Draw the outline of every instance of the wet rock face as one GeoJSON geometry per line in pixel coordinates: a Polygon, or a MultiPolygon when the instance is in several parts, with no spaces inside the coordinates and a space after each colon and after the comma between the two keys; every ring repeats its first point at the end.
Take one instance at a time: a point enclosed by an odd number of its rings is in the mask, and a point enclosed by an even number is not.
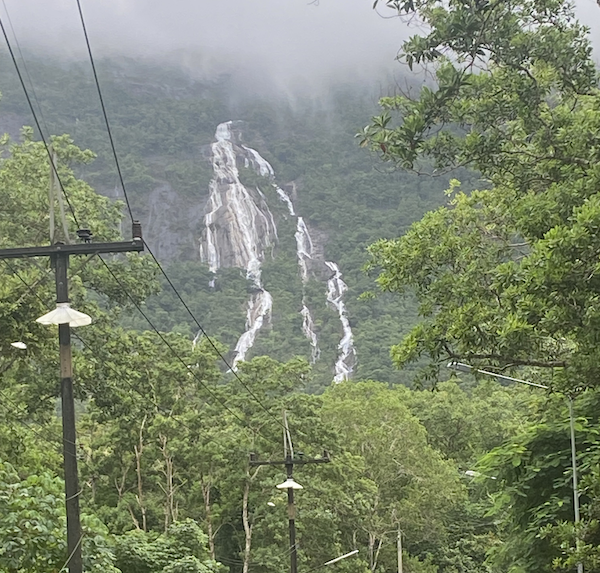
{"type": "Polygon", "coordinates": [[[248,303],[246,323],[246,329],[236,344],[233,366],[245,358],[247,352],[253,345],[259,330],[271,320],[272,296],[261,285],[261,267],[266,249],[275,243],[277,235],[274,219],[265,198],[258,189],[250,190],[242,184],[239,177],[238,160],[244,161],[246,165],[252,165],[256,172],[264,176],[273,174],[272,168],[257,152],[239,144],[241,135],[232,122],[224,122],[217,127],[211,157],[214,176],[210,183],[210,192],[204,220],[205,225],[200,248],[201,259],[207,263],[212,272],[224,267],[235,267],[245,269],[247,279],[252,281],[255,290],[248,303]]]}
{"type": "Polygon", "coordinates": [[[196,231],[203,218],[204,209],[200,203],[181,198],[168,182],[162,182],[149,193],[146,206],[146,216],[142,221],[145,236],[153,252],[159,259],[167,262],[182,258],[192,258],[197,247],[197,238],[196,231]],[[166,225],[165,221],[174,222],[166,225]]]}
{"type": "Polygon", "coordinates": [[[231,130],[231,121],[218,126],[215,136],[217,141],[212,144],[212,160],[214,177],[210,184],[210,193],[205,216],[205,230],[202,238],[200,254],[203,261],[207,262],[212,271],[225,267],[237,267],[246,269],[250,273],[257,273],[264,258],[264,253],[276,240],[276,229],[272,214],[264,198],[259,191],[246,188],[240,181],[237,163],[239,154],[249,160],[255,157],[246,149],[233,143],[241,137],[231,130]]]}

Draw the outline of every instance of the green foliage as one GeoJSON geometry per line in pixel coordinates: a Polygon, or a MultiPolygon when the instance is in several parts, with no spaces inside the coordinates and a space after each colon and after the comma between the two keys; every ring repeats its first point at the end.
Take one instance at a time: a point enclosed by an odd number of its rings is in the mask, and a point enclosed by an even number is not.
{"type": "MultiPolygon", "coordinates": [[[[217,272],[216,289],[209,289],[210,274],[198,261],[196,242],[202,232],[195,218],[187,229],[187,213],[200,213],[207,196],[212,171],[207,153],[217,124],[230,117],[245,120],[244,139],[273,164],[279,186],[293,185],[296,211],[306,219],[326,258],[338,262],[349,288],[346,300],[358,354],[357,377],[408,384],[412,373],[399,373],[392,364],[388,348],[411,327],[416,317],[413,302],[404,303],[385,296],[375,301],[357,300],[360,295],[372,289],[372,279],[363,275],[362,268],[367,260],[366,246],[381,237],[391,238],[404,231],[412,221],[442,202],[445,182],[379,169],[371,155],[357,147],[353,134],[374,108],[370,91],[344,85],[332,91],[330,104],[324,105],[301,99],[293,107],[283,100],[262,101],[245,99],[228,105],[227,84],[194,82],[176,70],[130,61],[98,62],[105,99],[134,213],[147,227],[146,237],[160,256],[162,245],[177,240],[172,237],[188,237],[168,251],[169,275],[210,334],[232,349],[244,328],[248,285],[238,270],[224,269],[217,272]],[[159,232],[156,217],[164,222],[159,232]]],[[[91,77],[81,63],[61,66],[26,54],[27,64],[43,108],[46,131],[71,133],[78,144],[94,150],[98,158],[76,168],[76,172],[105,195],[121,197],[91,77]]],[[[265,260],[263,278],[274,299],[272,328],[262,329],[250,357],[267,354],[285,362],[295,356],[310,357],[310,347],[301,330],[301,289],[295,253],[295,227],[269,181],[240,165],[240,176],[247,185],[258,186],[266,196],[279,228],[279,242],[265,260]]],[[[316,366],[311,391],[321,391],[331,383],[342,328],[336,312],[326,306],[324,275],[308,288],[321,342],[322,358],[316,366]]],[[[147,301],[148,316],[164,331],[174,329],[193,338],[198,329],[166,284],[160,295],[147,301]]],[[[4,94],[0,111],[24,122],[31,122],[16,78],[7,60],[0,76],[0,87],[4,94]]],[[[149,327],[136,313],[126,313],[121,324],[143,330],[149,327]]],[[[109,296],[124,305],[114,287],[109,296]]],[[[128,274],[120,273],[119,278],[127,281],[128,274]]],[[[130,293],[138,290],[128,282],[130,293]]]]}
{"type": "MultiPolygon", "coordinates": [[[[0,570],[9,572],[18,571],[24,573],[52,573],[61,569],[68,558],[65,535],[66,523],[63,494],[64,485],[62,480],[47,473],[33,474],[23,480],[12,465],[2,461],[0,465],[0,570]]],[[[82,551],[85,557],[84,565],[87,572],[119,572],[114,566],[114,556],[111,550],[111,541],[105,526],[94,516],[84,516],[82,518],[83,540],[82,551]]]]}
{"type": "MultiPolygon", "coordinates": [[[[1,284],[0,320],[2,327],[0,337],[0,350],[4,356],[11,356],[15,363],[1,386],[18,402],[24,402],[26,407],[35,404],[37,411],[42,403],[49,411],[54,409],[53,398],[58,394],[57,373],[57,358],[54,352],[55,332],[36,323],[35,319],[44,314],[54,305],[55,294],[49,260],[5,260],[0,266],[1,284]],[[9,345],[15,341],[25,342],[29,350],[18,353],[9,345]]],[[[20,144],[3,137],[0,159],[0,198],[3,208],[1,212],[0,243],[2,247],[42,245],[49,241],[49,218],[48,191],[50,183],[50,168],[46,151],[42,143],[33,141],[31,131],[25,129],[20,144]]],[[[110,320],[105,312],[119,305],[125,308],[132,303],[123,291],[123,287],[128,289],[133,299],[139,301],[155,291],[154,270],[147,259],[137,256],[107,260],[106,264],[121,284],[117,285],[114,278],[100,260],[80,261],[73,257],[70,272],[70,299],[75,307],[91,315],[98,322],[110,320]]],[[[52,138],[52,144],[58,158],[58,172],[68,198],[80,223],[86,221],[99,241],[111,241],[120,239],[121,205],[95,193],[88,184],[75,177],[73,170],[75,164],[90,161],[94,154],[77,148],[67,135],[52,138]]],[[[66,222],[73,237],[78,226],[72,213],[67,212],[66,222]]],[[[85,395],[86,389],[78,389],[85,395]]]]}
{"type": "Polygon", "coordinates": [[[354,455],[361,456],[363,465],[363,479],[371,485],[363,495],[363,502],[368,510],[361,520],[361,527],[367,534],[370,566],[375,567],[378,551],[374,544],[376,539],[384,539],[399,528],[407,535],[407,548],[425,553],[443,545],[448,517],[454,503],[461,503],[464,491],[453,465],[443,460],[439,453],[427,444],[425,429],[411,413],[405,401],[409,392],[403,388],[391,389],[380,383],[366,382],[353,384],[340,384],[327,391],[324,396],[324,416],[332,421],[346,449],[354,455]]]}
{"type": "Polygon", "coordinates": [[[504,388],[493,382],[483,381],[473,388],[466,391],[454,381],[447,381],[438,383],[434,392],[424,390],[412,392],[409,397],[411,409],[426,428],[429,443],[465,470],[471,469],[483,454],[502,444],[522,426],[530,416],[533,410],[533,398],[530,388],[518,387],[504,388]]]}
{"type": "MultiPolygon", "coordinates": [[[[263,265],[263,281],[274,297],[273,324],[261,331],[252,356],[233,377],[203,337],[191,346],[198,330],[168,287],[157,296],[152,268],[140,257],[106,261],[157,325],[180,361],[129,307],[130,302],[96,261],[72,269],[74,302],[96,318],[75,344],[79,452],[88,568],[136,573],[218,572],[220,560],[232,571],[281,572],[288,564],[286,496],[273,486],[284,479],[283,467],[249,465],[249,452],[271,460],[281,459],[281,410],[286,410],[297,456],[314,457],[329,449],[332,463],[296,466],[294,476],[305,488],[296,496],[300,568],[306,572],[357,546],[359,556],[335,565],[342,573],[396,570],[396,533],[402,529],[406,572],[488,573],[526,567],[533,571],[572,567],[580,559],[590,571],[596,568],[599,520],[597,406],[591,393],[578,404],[577,435],[581,448],[583,522],[578,552],[570,519],[568,444],[563,406],[531,392],[485,384],[439,383],[435,393],[405,389],[413,373],[395,371],[388,347],[409,334],[392,352],[396,363],[418,367],[427,353],[439,364],[458,355],[498,365],[567,361],[582,384],[592,381],[597,362],[595,320],[597,102],[584,43],[568,46],[579,30],[553,2],[526,3],[512,16],[501,2],[481,7],[489,19],[464,2],[388,3],[400,10],[417,8],[432,24],[432,35],[410,41],[411,64],[439,61],[439,90],[423,89],[418,103],[388,97],[369,137],[375,150],[403,165],[418,154],[441,167],[471,161],[494,186],[470,193],[472,175],[463,170],[449,185],[445,207],[439,208],[449,181],[379,169],[368,154],[356,148],[353,135],[361,118],[373,112],[368,95],[345,87],[332,94],[332,109],[301,100],[295,108],[280,102],[243,101],[228,109],[222,86],[190,82],[178,73],[127,62],[101,70],[109,111],[136,214],[148,218],[164,205],[149,195],[162,186],[173,190],[183,208],[193,212],[205,200],[211,167],[204,158],[217,123],[230,116],[246,118],[246,140],[273,164],[280,184],[290,183],[297,211],[305,217],[326,258],[339,263],[349,288],[346,301],[358,351],[357,377],[379,382],[344,383],[329,388],[341,329],[336,312],[326,306],[324,276],[301,285],[295,253],[294,224],[268,181],[241,167],[243,181],[262,190],[278,223],[279,240],[263,265]],[[455,33],[463,29],[495,50],[488,70],[474,75],[462,58],[440,58],[434,39],[464,52],[455,33]],[[303,295],[313,311],[324,358],[311,370],[298,312],[303,295]],[[372,279],[362,273],[368,245],[382,238],[370,251],[385,295],[370,297],[372,279]],[[397,131],[391,126],[398,109],[405,116],[397,131]],[[475,30],[482,23],[491,27],[479,38],[475,30]],[[481,475],[473,480],[464,472],[474,467],[481,475]],[[411,331],[419,311],[425,321],[411,331]],[[431,127],[448,124],[436,137],[431,127]]],[[[20,262],[15,267],[45,302],[39,301],[7,266],[0,287],[1,392],[0,451],[19,471],[8,470],[0,491],[5,532],[19,522],[28,550],[12,555],[25,560],[65,557],[61,482],[44,468],[59,469],[55,335],[32,323],[53,298],[47,269],[20,262]],[[27,353],[17,356],[8,344],[20,338],[29,344],[27,353]],[[25,523],[52,523],[31,536],[25,523]],[[11,499],[11,491],[27,491],[27,496],[11,499]]],[[[98,237],[119,239],[120,206],[97,195],[75,175],[83,177],[107,194],[117,194],[104,129],[94,108],[93,84],[79,65],[57,69],[37,60],[30,69],[44,87],[42,104],[52,132],[72,131],[75,140],[99,153],[95,161],[63,135],[54,141],[69,194],[98,237]]],[[[27,130],[22,144],[7,143],[0,166],[3,247],[45,240],[48,172],[44,151],[27,130]]],[[[249,284],[239,268],[210,273],[190,249],[168,264],[172,280],[223,352],[234,344],[244,325],[249,284]]],[[[25,113],[14,83],[2,76],[3,109],[21,118],[25,113]]],[[[567,386],[558,376],[540,381],[567,386]]]]}
{"type": "Polygon", "coordinates": [[[372,265],[381,269],[379,284],[385,291],[415,291],[423,320],[392,352],[398,366],[413,362],[424,355],[430,357],[434,376],[439,365],[449,358],[504,367],[524,365],[556,369],[555,387],[596,384],[598,353],[594,308],[596,303],[594,230],[598,216],[596,124],[600,121],[596,75],[584,29],[573,19],[570,7],[564,2],[550,0],[542,2],[519,2],[519,10],[500,2],[483,4],[473,11],[470,3],[415,2],[415,11],[432,27],[428,36],[411,38],[402,48],[409,63],[433,62],[437,71],[437,89],[424,88],[417,99],[389,98],[382,101],[387,115],[365,130],[365,144],[381,147],[383,158],[412,168],[418,159],[434,158],[438,169],[457,165],[472,164],[488,181],[489,188],[468,194],[452,183],[448,205],[426,215],[400,239],[379,241],[371,247],[372,265]],[[398,128],[389,127],[391,111],[404,121],[398,128]]]}
{"type": "Polygon", "coordinates": [[[212,573],[219,571],[219,565],[208,558],[208,552],[206,547],[207,539],[197,523],[190,519],[172,524],[163,535],[149,534],[139,530],[129,532],[117,539],[116,557],[118,566],[123,573],[212,573]]]}

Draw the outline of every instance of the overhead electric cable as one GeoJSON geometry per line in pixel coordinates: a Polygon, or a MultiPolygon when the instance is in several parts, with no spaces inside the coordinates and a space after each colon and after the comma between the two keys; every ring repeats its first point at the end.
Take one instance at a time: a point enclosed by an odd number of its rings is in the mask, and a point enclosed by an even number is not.
{"type": "Polygon", "coordinates": [[[241,385],[243,386],[248,393],[259,405],[264,411],[276,421],[278,425],[283,425],[267,407],[263,403],[260,399],[247,384],[243,381],[234,368],[228,361],[201,324],[195,316],[183,298],[180,294],[162,266],[152,252],[146,241],[144,239],[144,245],[154,260],[162,274],[183,306],[216,353],[241,385]]]}
{"type": "Polygon", "coordinates": [[[47,133],[49,133],[48,127],[44,117],[43,110],[39,101],[37,95],[33,81],[28,69],[24,56],[17,38],[11,18],[6,5],[5,0],[1,0],[11,32],[24,68],[33,94],[33,97],[37,105],[38,110],[47,133]]]}
{"type": "Polygon", "coordinates": [[[152,329],[168,348],[176,359],[183,364],[186,369],[192,374],[204,389],[244,426],[247,424],[217,395],[208,387],[204,381],[200,379],[197,375],[175,350],[165,337],[157,328],[117,277],[101,256],[99,256],[105,267],[115,280],[122,290],[149,324],[152,329]]]}
{"type": "MultiPolygon", "coordinates": [[[[155,407],[157,411],[162,412],[163,408],[148,396],[142,393],[137,389],[127,380],[121,377],[121,374],[113,367],[109,365],[109,370],[113,371],[121,382],[125,382],[130,389],[143,398],[150,401],[151,405],[155,407]]],[[[15,276],[20,280],[33,296],[39,300],[43,304],[47,304],[37,293],[33,291],[33,287],[26,282],[16,269],[14,269],[6,259],[4,262],[15,276]]],[[[72,331],[72,336],[78,340],[84,347],[88,349],[95,358],[99,358],[97,354],[94,351],[91,345],[82,338],[81,335],[74,331],[72,331]]],[[[171,415],[171,419],[191,433],[198,433],[198,429],[192,429],[175,415],[171,415]]],[[[201,434],[209,440],[215,443],[213,439],[204,432],[201,434]]],[[[102,360],[103,366],[106,367],[108,363],[102,360]]],[[[186,364],[186,368],[189,372],[189,369],[186,364]]]]}
{"type": "Polygon", "coordinates": [[[117,158],[117,154],[115,145],[102,93],[90,44],[87,29],[84,18],[80,0],[77,0],[77,5],[89,56],[95,83],[97,89],[102,111],[108,134],[113,155],[115,159],[116,167],[127,207],[132,222],[134,218],[129,198],[125,190],[124,180],[119,162],[117,158]]]}
{"type": "MultiPolygon", "coordinates": [[[[248,393],[266,413],[276,421],[278,425],[283,425],[272,411],[267,408],[260,399],[246,383],[242,380],[233,367],[218,348],[199,321],[193,313],[152,251],[148,243],[144,240],[145,247],[176,296],[190,316],[198,328],[207,339],[209,343],[219,357],[242,386],[248,393]]],[[[133,221],[134,217],[121,169],[103,97],[101,88],[96,70],[95,62],[88,35],[80,0],[76,0],[85,39],[87,50],[89,57],[105,123],[108,134],[115,163],[122,189],[131,220],[133,221]]]]}
{"type": "MultiPolygon", "coordinates": [[[[52,155],[43,133],[29,94],[21,73],[1,18],[0,19],[0,28],[1,28],[14,65],[30,109],[39,132],[59,183],[74,219],[77,225],[79,225],[74,209],[69,199],[59,175],[52,159],[52,155]]],[[[127,295],[149,323],[153,329],[159,336],[163,342],[167,345],[176,358],[185,364],[185,363],[151,322],[145,314],[129,294],[125,291],[127,295]]],[[[232,411],[220,400],[219,400],[225,408],[245,426],[244,421],[232,411]]],[[[122,288],[123,286],[103,259],[101,259],[103,263],[122,288]]],[[[214,395],[207,386],[206,390],[214,396],[214,395]]],[[[116,158],[116,150],[113,149],[116,158]]]]}
{"type": "Polygon", "coordinates": [[[49,438],[41,434],[38,429],[19,417],[19,407],[17,403],[9,397],[0,389],[0,396],[2,399],[0,403],[5,409],[7,413],[11,415],[14,419],[28,429],[41,440],[56,447],[60,451],[63,447],[62,438],[49,438]],[[7,401],[13,408],[12,409],[6,405],[7,401]]]}
{"type": "Polygon", "coordinates": [[[35,110],[30,97],[9,39],[2,19],[0,16],[0,29],[1,29],[14,66],[36,126],[39,132],[51,165],[62,190],[69,208],[77,226],[79,227],[79,223],[76,216],[74,209],[58,173],[57,167],[54,163],[51,151],[43,132],[35,110]]]}

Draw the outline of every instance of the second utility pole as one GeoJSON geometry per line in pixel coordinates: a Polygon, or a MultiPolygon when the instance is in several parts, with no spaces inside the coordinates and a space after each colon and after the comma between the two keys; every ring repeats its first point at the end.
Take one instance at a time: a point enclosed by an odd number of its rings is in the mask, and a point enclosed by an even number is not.
{"type": "Polygon", "coordinates": [[[302,489],[302,487],[293,480],[293,471],[294,465],[300,465],[320,463],[329,463],[331,459],[328,452],[324,450],[322,458],[305,459],[300,452],[298,458],[294,457],[293,447],[288,425],[285,411],[283,412],[284,432],[284,451],[285,459],[273,461],[266,460],[262,461],[257,458],[256,454],[250,453],[250,466],[273,465],[285,465],[287,478],[285,483],[276,486],[281,489],[287,489],[288,513],[289,537],[290,565],[290,573],[297,573],[297,552],[295,518],[294,489],[302,489]]]}

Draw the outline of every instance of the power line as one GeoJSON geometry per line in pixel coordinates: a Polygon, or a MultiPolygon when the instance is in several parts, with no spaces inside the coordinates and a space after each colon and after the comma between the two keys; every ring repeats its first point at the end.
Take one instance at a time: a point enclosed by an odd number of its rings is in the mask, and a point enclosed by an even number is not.
{"type": "Polygon", "coordinates": [[[3,22],[0,16],[0,29],[1,29],[14,66],[36,126],[40,134],[42,140],[52,168],[56,176],[64,195],[69,208],[77,226],[79,227],[79,223],[75,214],[74,209],[58,173],[57,167],[53,160],[52,154],[50,150],[31,100],[9,39],[3,22]]]}
{"type": "MultiPolygon", "coordinates": [[[[260,406],[277,424],[282,425],[279,421],[247,384],[245,384],[214,343],[211,338],[192,312],[158,260],[145,241],[144,243],[152,258],[182,304],[217,354],[232,373],[236,379],[246,390],[249,394],[260,406]]],[[[61,180],[45,137],[30,97],[5,28],[0,17],[0,25],[13,63],[35,123],[43,142],[51,164],[75,222],[79,226],[75,211],[61,180]]],[[[94,74],[94,79],[99,96],[112,150],[130,217],[133,222],[133,214],[119,162],[98,78],[80,1],[77,0],[78,7],[88,50],[94,74]]],[[[169,347],[177,358],[181,359],[150,321],[128,293],[126,293],[144,317],[169,347]]],[[[235,417],[242,421],[236,414],[232,412],[235,417]]],[[[115,275],[110,271],[115,279],[115,275]]],[[[105,266],[109,268],[104,261],[105,266]]],[[[222,405],[228,409],[226,405],[222,405]]]]}
{"type": "MultiPolygon", "coordinates": [[[[0,25],[14,66],[36,125],[41,137],[60,186],[64,194],[76,224],[79,225],[74,209],[69,199],[59,175],[52,159],[52,155],[46,141],[26,86],[5,28],[1,18],[0,19],[0,25]]],[[[168,342],[156,328],[137,304],[128,292],[123,289],[123,286],[103,259],[100,257],[103,263],[130,299],[146,319],[154,330],[168,347],[174,355],[179,360],[187,367],[185,363],[168,342]]],[[[103,110],[110,136],[113,153],[117,162],[118,160],[112,137],[104,104],[102,103],[103,110]]],[[[222,405],[245,426],[243,421],[221,401],[222,405]]],[[[123,187],[124,195],[127,197],[120,169],[119,166],[119,173],[123,187]]],[[[94,65],[94,75],[97,88],[100,89],[94,65]]],[[[214,393],[200,381],[205,387],[209,393],[214,396],[214,393]]],[[[127,198],[130,216],[132,216],[132,212],[127,198]]],[[[83,15],[80,8],[80,13],[83,21],[83,15]]],[[[153,255],[154,261],[158,262],[153,255]]],[[[87,30],[86,32],[86,42],[87,40],[87,30]]]]}
{"type": "Polygon", "coordinates": [[[103,115],[107,129],[108,135],[118,174],[121,185],[129,214],[132,221],[134,219],[130,201],[125,189],[124,180],[119,162],[113,137],[99,81],[89,39],[81,5],[80,0],[77,0],[77,5],[89,56],[95,83],[97,89],[103,115]]]}
{"type": "Polygon", "coordinates": [[[0,396],[3,400],[0,403],[7,413],[11,415],[14,419],[28,429],[41,440],[60,449],[62,447],[62,443],[53,438],[51,439],[43,435],[33,426],[19,417],[19,414],[24,412],[23,411],[19,412],[19,408],[18,404],[4,393],[4,391],[0,390],[0,396]],[[8,407],[5,402],[8,402],[13,408],[8,407]]]}
{"type": "Polygon", "coordinates": [[[246,383],[241,378],[230,364],[195,316],[173,283],[160,263],[154,255],[146,241],[144,239],[144,245],[154,260],[159,269],[178,299],[209,343],[228,369],[247,392],[259,405],[266,413],[276,421],[278,425],[282,425],[278,418],[266,407],[260,399],[246,383]]]}
{"type": "MultiPolygon", "coordinates": [[[[116,167],[123,192],[131,220],[133,221],[134,217],[129,198],[126,188],[107,113],[101,88],[96,70],[95,62],[84,18],[80,0],[77,0],[77,4],[88,53],[104,119],[116,167]]],[[[144,245],[167,282],[172,289],[176,296],[211,346],[220,358],[238,381],[267,414],[280,423],[274,415],[262,402],[249,386],[243,382],[213,341],[191,310],[181,295],[146,241],[144,239],[144,245]]]]}
{"type": "Polygon", "coordinates": [[[163,335],[156,327],[151,320],[138,304],[107,264],[102,257],[99,257],[108,271],[112,276],[123,291],[141,314],[146,320],[152,329],[162,341],[169,349],[175,358],[184,365],[184,366],[196,379],[205,390],[215,399],[232,415],[245,427],[246,425],[244,421],[232,410],[228,406],[225,402],[208,387],[205,382],[198,377],[195,371],[190,368],[163,335]]]}
{"type": "MultiPolygon", "coordinates": [[[[172,289],[176,296],[216,353],[232,373],[237,380],[248,393],[259,405],[262,409],[280,425],[282,424],[276,416],[266,407],[260,399],[253,391],[239,376],[233,367],[218,348],[199,321],[193,313],[152,251],[148,244],[144,239],[144,245],[167,282],[172,289]]],[[[133,221],[134,217],[129,198],[126,188],[107,113],[101,88],[96,70],[95,62],[88,35],[80,0],[77,0],[78,10],[82,26],[88,53],[107,131],[116,167],[124,196],[131,220],[133,221]]]]}
{"type": "Polygon", "coordinates": [[[48,133],[48,127],[44,117],[43,111],[40,103],[38,99],[34,84],[32,78],[30,74],[17,37],[5,1],[6,0],[2,0],[2,4],[4,8],[8,22],[10,28],[20,57],[28,79],[33,93],[33,97],[36,103],[45,128],[48,133]]]}
{"type": "MultiPolygon", "coordinates": [[[[111,366],[108,367],[118,376],[120,381],[124,381],[130,389],[143,398],[150,401],[151,404],[160,412],[162,407],[154,401],[152,401],[148,396],[141,393],[128,381],[123,379],[118,371],[111,366]]],[[[16,269],[14,269],[6,259],[4,262],[15,276],[20,280],[33,296],[37,298],[42,304],[46,305],[46,301],[43,300],[21,276],[16,269]]],[[[73,336],[82,343],[83,346],[90,350],[93,356],[97,358],[90,344],[85,341],[80,335],[73,331],[73,336]]],[[[191,428],[174,415],[170,417],[182,427],[193,433],[197,431],[191,428]]],[[[182,359],[180,359],[186,367],[186,370],[190,371],[189,368],[182,359]]],[[[205,434],[204,435],[214,442],[210,437],[205,434]]],[[[46,275],[43,279],[47,278],[50,275],[46,275]]],[[[106,366],[106,363],[102,363],[106,366]]]]}

